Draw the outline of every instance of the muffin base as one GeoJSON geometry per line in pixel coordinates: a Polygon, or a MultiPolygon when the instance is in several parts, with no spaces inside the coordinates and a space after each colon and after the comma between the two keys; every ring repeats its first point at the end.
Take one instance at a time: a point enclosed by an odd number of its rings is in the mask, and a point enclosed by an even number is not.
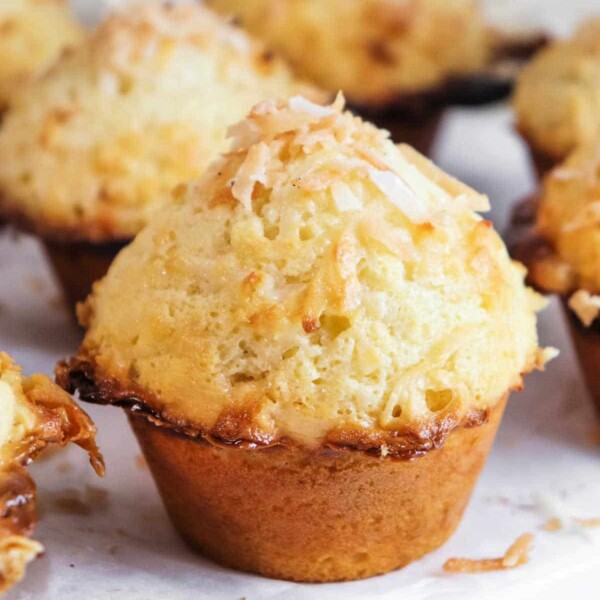
{"type": "Polygon", "coordinates": [[[591,398],[597,411],[597,414],[600,418],[600,324],[596,321],[589,327],[585,327],[568,305],[569,297],[562,297],[561,302],[570,333],[572,342],[577,355],[581,371],[583,375],[591,398]]]}
{"type": "Polygon", "coordinates": [[[341,450],[322,447],[314,451],[292,446],[247,449],[236,446],[216,445],[184,435],[142,415],[129,412],[129,420],[152,472],[170,517],[178,532],[194,549],[224,565],[274,578],[305,582],[329,582],[365,578],[402,567],[441,546],[456,529],[493,442],[505,405],[507,394],[490,413],[488,422],[474,427],[459,427],[450,434],[443,447],[414,460],[377,457],[355,449],[341,450]]]}
{"type": "Polygon", "coordinates": [[[93,283],[104,276],[117,254],[129,242],[119,241],[104,243],[76,242],[44,240],[43,244],[50,263],[63,292],[64,297],[70,308],[74,309],[77,303],[83,301],[91,291],[93,283]]]}

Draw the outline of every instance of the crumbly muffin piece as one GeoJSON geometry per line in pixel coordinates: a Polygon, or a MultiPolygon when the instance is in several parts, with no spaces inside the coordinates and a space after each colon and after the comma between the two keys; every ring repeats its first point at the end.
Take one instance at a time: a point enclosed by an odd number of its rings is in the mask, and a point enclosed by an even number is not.
{"type": "Polygon", "coordinates": [[[200,182],[179,190],[172,204],[160,213],[117,258],[106,278],[98,285],[81,316],[89,329],[77,358],[59,368],[59,382],[67,387],[91,381],[92,386],[78,385],[84,397],[115,402],[137,402],[179,427],[230,442],[244,440],[265,445],[288,439],[308,445],[347,443],[401,452],[408,439],[426,449],[436,446],[455,426],[481,418],[510,389],[520,386],[522,374],[543,363],[545,354],[538,349],[535,312],[543,300],[523,285],[524,269],[511,261],[493,226],[473,211],[487,209],[487,199],[447,175],[409,147],[393,145],[385,132],[342,110],[343,100],[324,108],[296,96],[287,103],[269,101],[256,106],[246,120],[231,128],[231,151],[213,164],[200,182]]]}
{"type": "Polygon", "coordinates": [[[579,145],[591,142],[600,132],[600,18],[583,25],[571,39],[556,42],[540,52],[522,72],[519,78],[514,100],[518,128],[534,148],[555,162],[562,160],[579,145]]]}
{"type": "Polygon", "coordinates": [[[226,126],[244,116],[254,103],[268,97],[286,97],[301,90],[320,98],[322,94],[297,83],[288,68],[260,45],[199,4],[174,5],[153,3],[112,14],[84,44],[62,58],[46,76],[36,81],[18,100],[6,117],[0,133],[0,207],[46,237],[98,241],[134,237],[158,205],[167,200],[172,186],[198,176],[217,152],[223,149],[226,126]]]}
{"type": "Polygon", "coordinates": [[[598,314],[600,306],[600,188],[600,140],[579,148],[568,159],[548,174],[544,181],[537,221],[537,231],[550,244],[552,251],[536,259],[531,267],[531,276],[537,285],[546,290],[562,294],[575,294],[571,299],[571,306],[585,324],[590,325],[598,314]]]}
{"type": "Polygon", "coordinates": [[[66,0],[3,0],[0,4],[0,81],[0,108],[5,107],[23,83],[50,65],[66,47],[79,43],[84,38],[84,31],[71,14],[66,0]]]}
{"type": "Polygon", "coordinates": [[[285,0],[210,0],[209,4],[225,14],[237,17],[245,28],[257,35],[289,60],[299,73],[331,91],[343,90],[352,103],[370,106],[391,104],[398,96],[427,91],[444,83],[448,78],[473,73],[484,67],[490,55],[491,41],[477,2],[473,0],[324,0],[306,0],[298,3],[285,0]]]}
{"type": "Polygon", "coordinates": [[[67,394],[43,375],[36,375],[23,379],[20,370],[6,353],[0,353],[0,594],[24,577],[26,565],[44,550],[41,544],[29,538],[35,524],[35,486],[24,467],[51,443],[61,446],[73,441],[89,453],[91,462],[98,474],[103,474],[103,461],[94,440],[96,429],[87,415],[77,407],[67,394]]]}

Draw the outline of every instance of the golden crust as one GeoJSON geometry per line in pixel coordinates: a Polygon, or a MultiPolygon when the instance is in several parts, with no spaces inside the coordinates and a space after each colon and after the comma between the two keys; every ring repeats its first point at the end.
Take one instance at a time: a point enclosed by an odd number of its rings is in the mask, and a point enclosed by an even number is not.
{"type": "Polygon", "coordinates": [[[288,67],[258,44],[202,6],[193,4],[176,6],[154,3],[111,15],[87,41],[63,56],[45,76],[33,82],[6,115],[0,133],[0,211],[19,224],[50,239],[88,240],[95,242],[133,237],[157,208],[168,201],[171,189],[179,183],[199,176],[215,153],[224,148],[226,125],[242,117],[254,103],[266,97],[287,97],[300,91],[324,100],[324,94],[295,80],[288,67]]]}
{"type": "Polygon", "coordinates": [[[518,129],[544,163],[559,162],[578,146],[592,141],[600,132],[600,18],[586,24],[569,40],[555,42],[540,52],[523,70],[518,80],[514,101],[518,129]]]}
{"type": "Polygon", "coordinates": [[[0,66],[0,109],[6,107],[26,82],[49,66],[65,48],[80,42],[84,36],[84,31],[71,14],[66,0],[3,0],[0,4],[0,66]]]}
{"type": "Polygon", "coordinates": [[[80,387],[77,372],[108,402],[130,401],[132,396],[167,421],[233,442],[243,439],[266,444],[285,439],[317,446],[331,434],[331,443],[361,446],[361,431],[366,431],[364,446],[430,448],[453,427],[485,413],[510,389],[520,386],[522,374],[542,363],[535,328],[535,311],[541,307],[540,299],[523,285],[523,269],[512,263],[492,226],[473,211],[487,209],[487,199],[447,175],[409,148],[394,146],[381,131],[344,111],[342,100],[327,108],[295,96],[287,103],[266,102],[256,106],[246,120],[230,128],[233,149],[212,165],[202,180],[179,192],[171,205],[119,254],[108,275],[96,288],[85,308],[87,335],[76,359],[61,371],[62,385],[80,387]]]}
{"type": "Polygon", "coordinates": [[[0,401],[2,406],[0,448],[0,591],[4,591],[23,577],[26,564],[38,555],[43,549],[39,543],[26,539],[32,534],[35,523],[35,485],[24,467],[49,445],[64,446],[72,441],[89,453],[91,463],[98,474],[102,475],[104,471],[103,459],[94,441],[95,427],[85,412],[75,405],[71,397],[43,375],[36,375],[23,379],[18,368],[7,354],[0,353],[0,401]]]}
{"type": "Polygon", "coordinates": [[[302,2],[290,2],[283,0],[210,0],[209,4],[224,14],[238,17],[242,25],[288,59],[299,73],[332,92],[343,90],[352,103],[370,106],[383,106],[392,104],[400,97],[441,87],[451,77],[469,75],[482,70],[490,57],[491,41],[477,3],[471,0],[330,0],[310,0],[302,2]]]}
{"type": "MultiPolygon", "coordinates": [[[[205,441],[216,446],[234,446],[242,448],[263,448],[279,446],[291,447],[298,446],[297,440],[278,436],[261,430],[260,421],[256,418],[260,408],[259,401],[254,407],[248,403],[239,407],[229,407],[223,411],[210,429],[202,428],[192,421],[187,421],[170,414],[159,399],[138,387],[125,388],[117,381],[106,379],[94,369],[93,363],[78,357],[67,361],[60,362],[56,369],[56,381],[64,389],[72,393],[78,392],[83,401],[100,404],[109,404],[125,408],[131,415],[142,416],[155,425],[192,438],[205,441]]],[[[436,415],[434,420],[421,424],[407,425],[393,430],[361,427],[354,423],[341,424],[328,431],[321,440],[322,447],[339,450],[354,450],[377,456],[388,456],[400,459],[416,458],[441,447],[451,432],[460,427],[474,427],[482,425],[488,421],[490,408],[482,408],[463,415],[457,410],[448,410],[436,415]]]]}

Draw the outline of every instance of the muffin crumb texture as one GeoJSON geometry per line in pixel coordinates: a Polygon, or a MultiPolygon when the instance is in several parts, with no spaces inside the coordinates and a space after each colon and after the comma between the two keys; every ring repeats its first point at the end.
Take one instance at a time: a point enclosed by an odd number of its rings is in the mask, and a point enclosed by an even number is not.
{"type": "Polygon", "coordinates": [[[328,90],[335,92],[342,89],[352,103],[374,106],[390,104],[400,96],[429,91],[443,84],[451,77],[473,74],[485,67],[491,53],[491,40],[478,3],[472,0],[409,0],[401,3],[396,0],[313,0],[298,2],[280,0],[210,0],[208,4],[225,14],[239,19],[241,24],[287,58],[299,73],[328,90]]]}
{"type": "Polygon", "coordinates": [[[514,100],[518,128],[536,151],[555,161],[560,161],[580,145],[592,142],[600,133],[600,19],[595,19],[582,26],[571,39],[558,41],[541,51],[523,70],[519,78],[514,100]]]}
{"type": "Polygon", "coordinates": [[[343,98],[326,108],[295,96],[288,102],[267,101],[256,106],[247,119],[229,129],[232,146],[199,181],[177,191],[172,203],[121,253],[84,308],[88,332],[78,356],[58,372],[63,385],[72,387],[83,374],[96,387],[91,399],[118,402],[133,398],[174,426],[224,441],[269,444],[287,440],[310,445],[352,446],[393,456],[409,449],[420,452],[436,447],[456,425],[480,422],[509,389],[521,387],[521,375],[543,364],[549,355],[538,348],[535,313],[544,301],[523,285],[524,269],[511,261],[496,231],[474,211],[487,209],[487,199],[446,174],[409,147],[395,146],[384,132],[343,110],[343,98]]]}
{"type": "Polygon", "coordinates": [[[84,31],[71,14],[66,0],[3,0],[0,4],[0,82],[0,108],[6,107],[24,83],[51,65],[64,49],[81,41],[84,36],[84,31]]]}
{"type": "Polygon", "coordinates": [[[19,369],[8,355],[0,352],[0,594],[24,577],[26,565],[44,550],[39,542],[29,539],[35,525],[35,485],[24,467],[50,445],[63,446],[73,441],[89,453],[91,462],[98,474],[104,474],[104,464],[94,440],[96,429],[86,414],[78,408],[67,394],[43,375],[36,375],[26,378],[22,377],[19,369]]]}
{"type": "Polygon", "coordinates": [[[45,76],[37,80],[19,97],[5,117],[0,133],[0,208],[22,224],[48,238],[99,241],[133,238],[158,205],[168,200],[172,186],[198,177],[216,153],[226,148],[225,133],[228,124],[242,118],[255,103],[267,97],[287,97],[301,92],[317,100],[326,98],[320,91],[296,82],[287,66],[242,32],[199,4],[175,5],[152,3],[115,12],[78,48],[64,55],[45,76]]]}

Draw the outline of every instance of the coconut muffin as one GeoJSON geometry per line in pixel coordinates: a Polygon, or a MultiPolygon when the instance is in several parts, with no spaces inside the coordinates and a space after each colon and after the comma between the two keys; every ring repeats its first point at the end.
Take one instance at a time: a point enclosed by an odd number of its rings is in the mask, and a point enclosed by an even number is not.
{"type": "Polygon", "coordinates": [[[394,141],[408,143],[427,155],[430,151],[445,109],[452,104],[478,104],[497,100],[508,95],[520,63],[541,43],[540,36],[516,36],[489,28],[477,0],[310,0],[289,2],[285,0],[209,0],[208,4],[226,15],[235,17],[240,24],[290,61],[296,72],[332,92],[343,91],[356,112],[390,131],[394,141]]]}
{"type": "Polygon", "coordinates": [[[598,199],[600,195],[600,140],[582,147],[569,156],[567,160],[548,174],[544,181],[538,213],[537,231],[551,245],[553,252],[533,266],[532,275],[537,285],[546,290],[561,294],[572,293],[578,290],[586,290],[592,294],[600,294],[600,215],[598,199]]]}
{"type": "MultiPolygon", "coordinates": [[[[254,103],[266,97],[286,97],[300,91],[316,99],[324,97],[320,92],[296,82],[288,68],[259,44],[202,6],[195,4],[177,5],[151,3],[112,14],[84,44],[61,58],[51,71],[33,83],[8,112],[0,132],[0,208],[9,218],[48,241],[61,279],[66,282],[96,270],[85,265],[88,252],[103,259],[100,276],[119,246],[97,247],[131,239],[168,197],[172,186],[200,175],[214,155],[223,149],[227,125],[243,117],[254,103]],[[84,244],[75,247],[65,246],[65,242],[84,244]],[[72,261],[72,256],[82,257],[82,262],[72,261]]],[[[80,287],[89,292],[89,280],[80,287]]]]}
{"type": "Polygon", "coordinates": [[[98,475],[104,472],[103,462],[94,440],[96,429],[87,415],[79,409],[68,395],[44,376],[38,374],[24,379],[19,369],[7,354],[0,352],[0,592],[4,592],[24,576],[26,565],[44,550],[41,544],[29,538],[35,525],[35,486],[24,467],[50,444],[63,446],[72,441],[89,453],[91,462],[98,475]]]}
{"type": "Polygon", "coordinates": [[[456,526],[490,446],[508,391],[522,385],[522,375],[544,363],[547,353],[538,348],[535,313],[543,301],[523,285],[524,269],[511,261],[497,233],[474,211],[487,209],[487,199],[442,172],[408,146],[396,147],[384,132],[343,110],[343,100],[324,108],[297,96],[286,103],[270,101],[257,105],[246,120],[231,128],[232,148],[197,182],[178,190],[173,201],[122,252],[79,314],[88,332],[76,358],[58,367],[58,382],[88,400],[125,406],[132,410],[132,421],[174,523],[190,542],[223,563],[277,577],[307,581],[352,579],[400,567],[443,543],[456,526]]]}
{"type": "Polygon", "coordinates": [[[580,145],[593,141],[600,133],[600,18],[583,25],[571,39],[558,41],[541,51],[521,73],[514,98],[517,127],[531,148],[539,172],[543,173],[553,166],[558,164],[580,145]]]}
{"type": "Polygon", "coordinates": [[[74,19],[65,0],[3,0],[0,4],[0,62],[0,109],[5,107],[23,83],[43,70],[53,62],[66,47],[79,43],[84,37],[83,29],[74,19]]]}
{"type": "Polygon", "coordinates": [[[488,32],[477,2],[472,0],[361,0],[339,2],[332,0],[306,0],[299,2],[275,0],[259,0],[251,2],[240,0],[209,0],[209,4],[224,13],[238,17],[245,28],[259,36],[289,59],[299,73],[331,91],[343,90],[351,103],[369,105],[387,105],[399,96],[436,88],[450,77],[476,72],[485,66],[491,50],[488,32]]]}
{"type": "Polygon", "coordinates": [[[556,293],[561,296],[573,339],[590,392],[600,410],[600,331],[597,320],[600,313],[600,216],[598,199],[600,195],[600,140],[581,147],[569,156],[567,160],[547,174],[540,197],[535,227],[530,239],[529,265],[531,283],[544,291],[556,293]]]}

